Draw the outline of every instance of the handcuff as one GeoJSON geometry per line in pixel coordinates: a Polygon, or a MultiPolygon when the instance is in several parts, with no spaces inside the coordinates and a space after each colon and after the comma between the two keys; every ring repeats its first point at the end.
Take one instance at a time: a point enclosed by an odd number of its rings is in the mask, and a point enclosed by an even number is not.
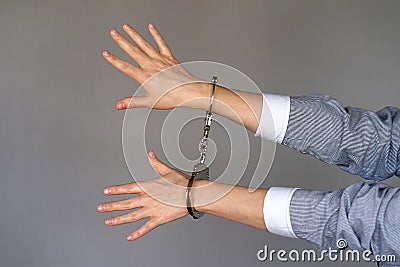
{"type": "Polygon", "coordinates": [[[192,205],[191,197],[192,187],[195,180],[209,180],[209,167],[205,163],[206,155],[208,144],[208,138],[211,127],[212,117],[212,105],[213,107],[215,88],[218,81],[217,76],[213,76],[211,81],[212,89],[209,107],[209,111],[206,111],[205,124],[203,128],[203,136],[200,142],[200,158],[199,163],[195,164],[193,168],[192,174],[188,182],[186,190],[186,205],[188,212],[192,217],[193,219],[197,219],[201,218],[204,214],[204,212],[200,212],[195,209],[192,205]]]}

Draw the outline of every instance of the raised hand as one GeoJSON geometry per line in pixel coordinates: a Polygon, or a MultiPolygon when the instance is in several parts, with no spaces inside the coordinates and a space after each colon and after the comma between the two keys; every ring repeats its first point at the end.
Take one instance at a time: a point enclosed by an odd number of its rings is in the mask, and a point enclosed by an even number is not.
{"type": "Polygon", "coordinates": [[[132,183],[107,187],[103,192],[107,195],[134,194],[137,196],[118,201],[99,204],[97,208],[98,212],[107,212],[129,210],[126,214],[106,219],[105,224],[109,226],[114,226],[132,222],[147,218],[150,219],[141,226],[126,237],[127,240],[132,241],[148,233],[160,225],[164,224],[182,217],[187,214],[185,193],[188,181],[188,177],[184,174],[167,166],[156,158],[154,152],[150,152],[148,156],[150,163],[155,170],[159,173],[161,177],[148,181],[137,183],[132,183]]]}
{"type": "Polygon", "coordinates": [[[146,96],[126,97],[118,101],[116,105],[117,109],[123,109],[137,107],[145,107],[159,109],[169,109],[184,105],[191,100],[200,98],[205,95],[208,96],[210,88],[207,88],[207,84],[191,74],[176,60],[167,44],[157,29],[151,23],[148,28],[150,33],[158,46],[158,51],[150,44],[133,28],[127,24],[123,24],[123,29],[136,45],[129,41],[115,29],[111,30],[110,34],[112,38],[128,55],[133,60],[137,63],[137,66],[119,58],[107,51],[103,51],[103,56],[106,61],[126,75],[134,79],[146,89],[146,96]]]}

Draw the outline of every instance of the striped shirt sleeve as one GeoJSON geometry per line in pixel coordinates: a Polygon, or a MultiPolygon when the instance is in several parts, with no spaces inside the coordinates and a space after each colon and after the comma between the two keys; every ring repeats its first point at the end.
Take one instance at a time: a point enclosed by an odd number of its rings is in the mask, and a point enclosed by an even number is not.
{"type": "Polygon", "coordinates": [[[342,249],[340,245],[344,243],[351,249],[361,252],[367,250],[372,251],[373,255],[395,255],[396,262],[390,262],[390,266],[400,266],[400,188],[393,188],[387,185],[370,181],[362,181],[343,189],[331,192],[305,190],[301,189],[295,191],[291,199],[290,212],[291,225],[296,236],[315,245],[319,250],[342,249]]]}
{"type": "Polygon", "coordinates": [[[282,144],[311,155],[326,163],[336,165],[347,172],[358,175],[364,178],[374,180],[383,180],[395,175],[400,176],[400,110],[395,107],[388,107],[376,112],[353,107],[343,107],[340,102],[330,96],[320,95],[290,97],[290,112],[287,129],[282,144]]]}

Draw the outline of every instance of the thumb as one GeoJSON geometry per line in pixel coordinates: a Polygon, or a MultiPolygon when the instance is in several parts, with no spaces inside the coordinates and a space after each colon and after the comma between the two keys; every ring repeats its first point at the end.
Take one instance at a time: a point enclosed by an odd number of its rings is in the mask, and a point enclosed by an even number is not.
{"type": "Polygon", "coordinates": [[[168,174],[170,171],[172,169],[158,159],[153,151],[150,151],[148,154],[149,161],[152,167],[162,176],[168,174]]]}
{"type": "Polygon", "coordinates": [[[116,107],[119,111],[120,110],[131,108],[146,107],[147,105],[147,97],[145,96],[136,96],[134,97],[126,97],[122,99],[121,99],[116,103],[116,107]]]}

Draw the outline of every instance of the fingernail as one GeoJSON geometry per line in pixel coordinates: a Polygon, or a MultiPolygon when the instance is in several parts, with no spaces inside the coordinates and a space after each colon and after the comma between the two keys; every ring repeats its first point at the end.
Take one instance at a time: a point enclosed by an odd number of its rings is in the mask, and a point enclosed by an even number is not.
{"type": "Polygon", "coordinates": [[[121,101],[118,105],[118,109],[123,109],[124,107],[124,103],[122,102],[121,101]]]}
{"type": "Polygon", "coordinates": [[[107,51],[103,51],[103,56],[107,56],[106,57],[110,55],[111,54],[107,51]]]}
{"type": "Polygon", "coordinates": [[[111,193],[111,189],[109,188],[105,188],[104,190],[104,194],[110,194],[111,193]]]}
{"type": "Polygon", "coordinates": [[[97,210],[99,211],[103,211],[105,207],[104,208],[104,204],[100,204],[99,206],[98,204],[97,210]]]}
{"type": "Polygon", "coordinates": [[[133,240],[133,236],[129,235],[128,237],[127,235],[127,239],[128,241],[133,240]]]}
{"type": "Polygon", "coordinates": [[[105,220],[105,224],[109,225],[113,224],[113,218],[109,218],[105,220]]]}
{"type": "Polygon", "coordinates": [[[149,24],[149,26],[152,30],[153,29],[155,28],[153,24],[149,24]]]}
{"type": "Polygon", "coordinates": [[[150,158],[155,158],[155,153],[152,151],[150,151],[149,154],[150,158]]]}
{"type": "Polygon", "coordinates": [[[111,31],[111,35],[116,36],[118,35],[118,32],[116,30],[112,29],[111,31]]]}
{"type": "Polygon", "coordinates": [[[123,27],[124,30],[130,31],[131,29],[131,28],[128,24],[124,24],[123,27]]]}

